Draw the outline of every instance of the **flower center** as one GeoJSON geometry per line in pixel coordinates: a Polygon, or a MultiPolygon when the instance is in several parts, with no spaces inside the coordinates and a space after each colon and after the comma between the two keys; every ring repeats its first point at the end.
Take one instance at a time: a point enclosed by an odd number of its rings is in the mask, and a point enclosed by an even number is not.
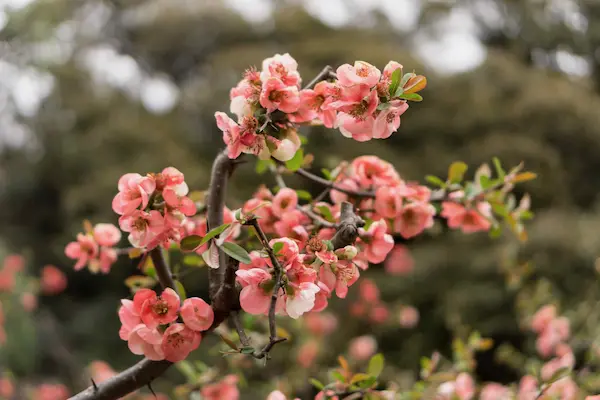
{"type": "Polygon", "coordinates": [[[145,231],[148,225],[148,223],[146,219],[142,218],[137,218],[133,224],[134,229],[138,231],[145,231]]]}
{"type": "Polygon", "coordinates": [[[273,102],[278,102],[282,101],[285,97],[285,93],[281,91],[272,91],[269,95],[269,100],[273,102]]]}
{"type": "Polygon", "coordinates": [[[369,75],[369,71],[367,67],[366,66],[362,66],[356,70],[356,74],[361,77],[366,77],[369,75]]]}
{"type": "Polygon", "coordinates": [[[167,302],[161,299],[159,299],[153,306],[153,311],[158,315],[163,315],[167,314],[169,310],[167,302]]]}

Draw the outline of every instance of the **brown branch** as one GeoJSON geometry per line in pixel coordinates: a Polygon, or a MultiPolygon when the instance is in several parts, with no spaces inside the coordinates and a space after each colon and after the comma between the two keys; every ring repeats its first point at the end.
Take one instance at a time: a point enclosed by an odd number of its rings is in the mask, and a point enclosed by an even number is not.
{"type": "Polygon", "coordinates": [[[334,74],[333,69],[332,67],[328,65],[328,66],[324,67],[318,75],[314,78],[303,88],[304,90],[309,89],[313,89],[316,84],[323,80],[330,79],[328,78],[336,79],[337,77],[335,73],[334,74]]]}
{"type": "Polygon", "coordinates": [[[342,248],[349,245],[353,245],[359,234],[359,228],[365,226],[365,221],[355,213],[353,204],[347,202],[341,202],[341,208],[340,221],[338,225],[337,232],[331,240],[334,249],[342,248]]]}
{"type": "Polygon", "coordinates": [[[375,193],[371,191],[358,191],[346,189],[337,185],[333,182],[326,179],[313,174],[306,170],[300,168],[293,172],[312,181],[326,187],[346,194],[352,197],[361,198],[375,198],[375,193]]]}
{"type": "Polygon", "coordinates": [[[160,247],[157,247],[150,251],[150,256],[154,265],[159,282],[163,289],[171,288],[177,291],[175,283],[170,269],[166,263],[164,256],[160,247]]]}

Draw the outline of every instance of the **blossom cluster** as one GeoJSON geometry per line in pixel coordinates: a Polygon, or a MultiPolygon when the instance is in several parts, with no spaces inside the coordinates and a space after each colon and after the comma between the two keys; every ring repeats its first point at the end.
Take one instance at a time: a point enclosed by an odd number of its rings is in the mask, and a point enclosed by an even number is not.
{"type": "Polygon", "coordinates": [[[87,266],[91,273],[96,273],[101,272],[105,274],[109,273],[112,266],[116,261],[118,257],[116,249],[113,247],[121,240],[121,233],[117,227],[111,224],[103,223],[99,223],[92,227],[86,223],[85,228],[86,232],[77,234],[76,240],[67,244],[65,251],[66,256],[77,261],[74,267],[75,270],[80,270],[87,266]]]}
{"type": "Polygon", "coordinates": [[[230,92],[230,112],[237,116],[237,122],[222,112],[215,112],[216,124],[223,133],[223,139],[227,146],[229,158],[236,158],[242,153],[253,154],[264,160],[273,157],[281,161],[286,161],[292,158],[301,144],[297,132],[297,124],[322,124],[329,128],[338,128],[343,135],[359,141],[387,138],[400,127],[400,117],[408,108],[407,100],[421,100],[416,93],[426,86],[426,78],[412,73],[402,75],[402,65],[391,60],[382,71],[365,61],[356,61],[354,65],[346,64],[339,67],[330,81],[324,80],[315,84],[313,88],[301,89],[301,80],[296,60],[287,54],[278,54],[264,60],[260,71],[253,69],[247,70],[242,80],[230,92]]]}
{"type": "Polygon", "coordinates": [[[159,173],[150,173],[145,176],[135,173],[129,173],[122,176],[118,183],[118,193],[114,198],[112,204],[113,211],[119,215],[119,225],[122,231],[129,233],[128,240],[135,248],[144,248],[149,250],[161,245],[168,247],[171,242],[179,242],[184,234],[184,225],[188,217],[196,213],[195,203],[187,196],[189,189],[184,180],[184,174],[172,167],[168,167],[159,173]]]}
{"type": "Polygon", "coordinates": [[[122,325],[119,334],[120,338],[127,341],[129,348],[134,354],[143,355],[152,360],[167,360],[173,362],[184,360],[188,354],[199,346],[201,339],[201,332],[208,330],[213,323],[214,315],[212,308],[203,300],[196,297],[188,298],[181,304],[179,295],[172,289],[167,288],[159,295],[151,289],[141,289],[135,293],[133,300],[123,299],[118,314],[122,325]],[[180,317],[183,322],[178,322],[180,317]]]}

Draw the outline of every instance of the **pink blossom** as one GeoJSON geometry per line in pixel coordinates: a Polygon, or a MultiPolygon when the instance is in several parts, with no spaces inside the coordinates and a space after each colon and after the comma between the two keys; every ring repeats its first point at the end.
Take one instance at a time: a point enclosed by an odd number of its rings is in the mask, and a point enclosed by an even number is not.
{"type": "Polygon", "coordinates": [[[165,358],[161,345],[163,341],[163,335],[155,328],[150,328],[143,324],[137,324],[131,331],[128,336],[128,347],[133,354],[139,355],[143,355],[149,359],[157,361],[165,358]]]}
{"type": "Polygon", "coordinates": [[[293,86],[300,87],[301,80],[300,75],[297,70],[298,65],[296,61],[288,52],[284,54],[276,54],[272,57],[266,58],[262,64],[262,71],[260,74],[260,78],[262,81],[266,81],[270,78],[276,78],[282,81],[287,86],[293,86]]]}
{"type": "Polygon", "coordinates": [[[15,273],[20,272],[24,269],[25,265],[25,261],[24,257],[18,254],[10,254],[4,258],[3,265],[3,269],[15,273]]]}
{"type": "Polygon", "coordinates": [[[481,391],[480,396],[480,400],[507,400],[512,398],[510,389],[504,386],[497,383],[490,383],[485,385],[481,391]]]}
{"type": "Polygon", "coordinates": [[[128,240],[134,247],[143,248],[149,245],[158,235],[162,233],[165,227],[164,217],[159,211],[153,210],[149,212],[136,210],[119,218],[119,224],[122,231],[129,232],[128,240]]]}
{"type": "Polygon", "coordinates": [[[172,324],[165,330],[162,341],[162,350],[167,361],[176,362],[184,360],[188,356],[190,352],[196,349],[199,345],[201,341],[201,337],[200,333],[188,328],[185,324],[179,323],[172,324]]]}
{"type": "Polygon", "coordinates": [[[240,270],[236,271],[237,279],[243,288],[240,293],[240,302],[242,309],[250,314],[264,314],[268,309],[270,303],[271,293],[261,287],[266,284],[272,282],[272,277],[267,271],[257,268],[246,270],[240,270]]]}
{"type": "Polygon", "coordinates": [[[220,382],[207,385],[204,385],[201,390],[201,395],[204,400],[220,400],[224,399],[231,400],[239,400],[239,391],[237,387],[238,377],[235,375],[226,375],[220,382]]]}
{"type": "Polygon", "coordinates": [[[534,331],[538,333],[542,333],[548,326],[552,320],[556,318],[556,307],[551,304],[542,307],[533,315],[531,323],[531,327],[534,331]]]}
{"type": "Polygon", "coordinates": [[[140,207],[143,211],[148,205],[149,197],[154,191],[156,187],[155,181],[149,177],[144,177],[136,173],[129,173],[124,175],[119,179],[118,186],[119,193],[113,198],[112,207],[114,212],[120,215],[124,215],[130,213],[140,207]]]}
{"type": "Polygon", "coordinates": [[[38,304],[37,298],[33,293],[29,292],[24,292],[21,296],[21,303],[23,307],[26,312],[31,312],[37,308],[38,304]]]}
{"type": "Polygon", "coordinates": [[[359,231],[361,240],[365,245],[363,249],[364,254],[370,263],[380,263],[384,261],[387,255],[392,249],[394,246],[394,241],[391,235],[387,234],[387,226],[384,220],[378,220],[380,221],[373,222],[367,231],[361,228],[359,231]]]}
{"type": "Polygon", "coordinates": [[[32,398],[36,400],[67,400],[69,397],[69,392],[66,386],[61,384],[40,384],[35,390],[32,398]]]}
{"type": "Polygon", "coordinates": [[[119,310],[118,313],[119,318],[122,325],[119,332],[119,335],[122,340],[128,340],[130,334],[137,325],[141,324],[141,319],[139,313],[141,310],[136,308],[133,301],[124,299],[121,301],[122,305],[119,310]]]}
{"type": "Polygon", "coordinates": [[[239,268],[243,270],[247,270],[251,269],[256,268],[262,269],[266,271],[268,270],[268,265],[266,257],[264,257],[257,251],[252,251],[249,253],[251,260],[251,264],[240,263],[239,268]]]}
{"type": "Polygon", "coordinates": [[[370,310],[369,316],[370,320],[375,323],[382,323],[386,321],[388,319],[389,315],[389,311],[387,307],[382,303],[380,303],[376,305],[370,310]]]}
{"type": "Polygon", "coordinates": [[[352,285],[360,276],[359,272],[355,265],[351,262],[344,261],[340,261],[331,265],[322,265],[319,273],[319,277],[322,283],[326,285],[329,289],[331,291],[335,290],[336,294],[339,298],[345,298],[348,291],[348,287],[352,285]]]}
{"type": "Polygon", "coordinates": [[[291,318],[296,319],[306,312],[310,311],[315,305],[315,294],[320,291],[319,287],[313,283],[309,282],[303,282],[294,287],[294,294],[292,295],[288,292],[286,303],[286,312],[291,318]]]}
{"type": "Polygon", "coordinates": [[[142,304],[140,311],[140,316],[144,324],[151,328],[170,323],[177,319],[180,306],[180,299],[177,293],[172,288],[166,288],[158,297],[154,291],[146,292],[138,291],[134,297],[134,305],[142,304]]]}
{"type": "Polygon", "coordinates": [[[417,202],[409,202],[402,207],[399,214],[394,221],[394,231],[400,233],[401,236],[406,239],[411,238],[418,235],[427,229],[433,226],[434,222],[434,216],[436,212],[435,207],[429,203],[417,202]]]}
{"type": "Polygon", "coordinates": [[[55,295],[64,291],[67,286],[67,279],[65,275],[61,270],[56,267],[52,265],[47,265],[43,267],[41,274],[41,279],[40,283],[41,287],[41,291],[46,295],[55,295]]]}
{"type": "Polygon", "coordinates": [[[380,293],[374,281],[367,279],[362,279],[359,288],[359,295],[365,302],[370,303],[375,303],[379,301],[379,297],[380,293]]]}
{"type": "Polygon", "coordinates": [[[395,61],[389,61],[384,68],[383,72],[383,76],[386,78],[391,79],[392,74],[398,69],[402,70],[403,69],[403,65],[395,61]]]}
{"type": "Polygon", "coordinates": [[[194,202],[188,197],[186,195],[188,192],[188,188],[185,184],[174,187],[169,187],[165,188],[162,194],[166,204],[167,204],[169,212],[177,211],[181,213],[186,216],[193,216],[196,212],[196,207],[194,202]]]}
{"type": "Polygon", "coordinates": [[[210,305],[207,304],[204,300],[197,297],[193,297],[185,300],[184,301],[180,311],[181,316],[186,326],[191,329],[197,331],[207,331],[211,326],[214,319],[214,313],[210,305]]]}
{"type": "Polygon", "coordinates": [[[300,103],[300,98],[297,86],[287,86],[279,78],[271,77],[264,81],[259,101],[262,106],[267,109],[268,112],[272,112],[278,109],[286,113],[292,113],[298,110],[300,103]]]}
{"type": "Polygon", "coordinates": [[[474,381],[470,375],[466,373],[461,373],[457,376],[456,381],[455,391],[456,389],[456,394],[460,400],[469,400],[473,398],[475,393],[474,381]]]}
{"type": "MultiPolygon", "coordinates": [[[[471,208],[467,209],[462,205],[455,202],[447,201],[442,203],[442,211],[440,215],[448,219],[448,226],[453,229],[461,229],[465,233],[472,233],[480,231],[485,231],[489,230],[491,226],[491,222],[481,213],[481,209],[485,209],[485,205],[482,207],[478,205],[477,209],[471,208]]],[[[479,203],[484,204],[490,205],[487,203],[479,203]]]]}
{"type": "Polygon", "coordinates": [[[572,352],[568,352],[562,356],[554,358],[543,365],[540,373],[543,380],[547,381],[558,371],[564,368],[572,369],[575,364],[575,360],[574,356],[572,352]]]}
{"type": "MultiPolygon", "coordinates": [[[[352,179],[347,178],[340,181],[336,182],[336,186],[340,188],[352,191],[356,191],[360,189],[358,183],[352,179]]],[[[333,202],[337,204],[347,200],[348,196],[344,193],[336,190],[331,190],[330,197],[333,202]]]]}
{"type": "Polygon", "coordinates": [[[338,324],[337,319],[335,315],[327,312],[319,313],[311,312],[306,315],[303,320],[306,326],[310,332],[314,335],[322,336],[326,335],[332,332],[337,328],[338,324]]]}
{"type": "Polygon", "coordinates": [[[295,209],[298,203],[298,196],[295,190],[288,188],[282,188],[278,192],[273,199],[272,204],[273,212],[276,214],[282,215],[295,209]]]}
{"type": "Polygon", "coordinates": [[[402,209],[403,201],[404,197],[412,193],[404,184],[393,186],[382,186],[377,189],[374,206],[377,213],[383,217],[392,219],[399,215],[402,209]]]}
{"type": "Polygon", "coordinates": [[[111,247],[116,245],[120,241],[121,237],[121,232],[117,227],[112,224],[104,223],[99,223],[94,226],[93,231],[93,235],[94,239],[100,246],[104,246],[111,247]]]}
{"type": "Polygon", "coordinates": [[[339,83],[343,86],[349,87],[356,85],[365,85],[368,87],[372,87],[377,84],[381,76],[381,71],[369,63],[362,61],[356,61],[353,66],[349,64],[344,64],[339,67],[336,72],[339,83]]]}
{"type": "Polygon", "coordinates": [[[400,311],[399,318],[400,326],[404,328],[412,328],[418,324],[419,318],[419,311],[415,308],[411,306],[403,306],[400,311]]]}
{"type": "Polygon", "coordinates": [[[377,350],[377,342],[373,336],[368,335],[357,337],[351,340],[349,346],[349,353],[352,358],[360,361],[369,359],[377,350]]]}
{"type": "Polygon", "coordinates": [[[538,385],[536,378],[530,375],[525,375],[521,380],[519,384],[519,388],[517,396],[518,400],[534,400],[538,399],[538,394],[539,390],[538,385]]]}
{"type": "Polygon", "coordinates": [[[373,139],[384,139],[390,137],[393,132],[397,131],[400,126],[401,122],[400,116],[407,110],[409,106],[407,102],[398,100],[396,100],[389,103],[389,107],[379,112],[375,120],[373,128],[373,139]]]}
{"type": "Polygon", "coordinates": [[[4,270],[0,270],[0,292],[9,292],[13,290],[16,284],[15,275],[13,271],[6,269],[2,269],[4,270]]]}
{"type": "Polygon", "coordinates": [[[317,281],[316,283],[320,290],[316,293],[315,298],[315,304],[312,310],[314,312],[319,312],[325,309],[328,305],[328,300],[331,296],[331,289],[321,281],[317,281]]]}
{"type": "Polygon", "coordinates": [[[9,378],[5,377],[1,378],[0,379],[0,398],[10,399],[14,396],[15,390],[13,382],[9,378]]]}
{"type": "Polygon", "coordinates": [[[75,270],[81,270],[89,261],[97,256],[99,249],[97,244],[91,235],[85,235],[79,232],[76,242],[70,242],[65,248],[65,255],[72,259],[77,259],[77,262],[74,267],[75,270]]]}
{"type": "Polygon", "coordinates": [[[109,364],[103,361],[94,361],[90,363],[88,368],[90,372],[91,378],[97,383],[101,383],[111,378],[118,373],[112,369],[109,364]]]}
{"type": "Polygon", "coordinates": [[[351,164],[350,167],[352,171],[352,177],[358,181],[359,185],[363,188],[368,188],[374,186],[379,186],[386,185],[393,186],[401,183],[400,177],[394,168],[391,164],[375,156],[361,156],[354,159],[351,164]]]}
{"type": "Polygon", "coordinates": [[[89,265],[89,268],[92,273],[98,272],[98,270],[106,274],[110,272],[111,267],[117,260],[118,256],[115,249],[109,248],[101,248],[100,251],[98,260],[92,260],[89,265]]]}
{"type": "MultiPolygon", "coordinates": [[[[280,134],[280,139],[277,141],[275,150],[271,152],[271,156],[276,159],[280,161],[288,161],[293,158],[296,153],[301,146],[301,142],[299,138],[295,129],[287,129],[280,134]]],[[[271,137],[267,138],[272,141],[275,141],[275,139],[271,137]]]]}
{"type": "Polygon", "coordinates": [[[410,252],[406,246],[400,244],[396,244],[389,254],[385,261],[384,267],[386,272],[392,275],[405,275],[413,271],[414,265],[414,260],[411,255],[410,252]]]}
{"type": "Polygon", "coordinates": [[[364,142],[373,139],[373,129],[375,120],[373,116],[367,116],[360,118],[343,112],[338,114],[336,121],[336,124],[343,136],[354,139],[359,142],[364,142]]]}
{"type": "Polygon", "coordinates": [[[215,117],[217,126],[223,133],[223,140],[227,146],[228,150],[228,154],[229,158],[234,159],[238,157],[242,152],[243,149],[240,140],[240,126],[223,112],[215,112],[215,117]]]}
{"type": "Polygon", "coordinates": [[[319,351],[319,345],[314,339],[303,344],[298,350],[297,357],[297,361],[300,366],[304,368],[310,368],[314,363],[319,351]]]}
{"type": "Polygon", "coordinates": [[[296,260],[299,254],[299,247],[295,241],[286,237],[275,239],[269,240],[269,245],[272,249],[277,243],[281,243],[284,245],[278,253],[278,258],[283,268],[288,267],[292,262],[296,260]]]}

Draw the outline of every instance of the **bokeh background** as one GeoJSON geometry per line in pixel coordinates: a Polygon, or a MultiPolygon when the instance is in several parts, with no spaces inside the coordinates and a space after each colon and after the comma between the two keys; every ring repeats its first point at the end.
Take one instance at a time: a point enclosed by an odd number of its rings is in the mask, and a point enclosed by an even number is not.
{"type": "MultiPolygon", "coordinates": [[[[345,351],[348,338],[367,333],[376,335],[389,363],[411,377],[419,370],[419,357],[436,349],[448,353],[452,336],[476,329],[499,345],[506,342],[524,350],[533,343],[519,326],[520,278],[509,272],[529,261],[528,282],[534,282],[529,298],[557,298],[577,328],[585,330],[596,305],[594,261],[600,250],[598,189],[600,185],[600,3],[594,0],[466,0],[462,1],[394,0],[5,0],[0,2],[0,255],[18,251],[27,257],[29,271],[35,275],[44,264],[55,264],[68,274],[69,287],[61,297],[42,297],[36,314],[8,315],[9,344],[0,350],[0,363],[26,382],[57,378],[76,389],[82,386],[81,370],[93,360],[103,359],[119,370],[137,360],[118,337],[117,301],[129,294],[122,280],[136,270],[130,259],[121,260],[109,275],[94,276],[86,271],[75,273],[62,250],[81,228],[82,220],[117,223],[110,206],[118,178],[125,172],[159,171],[170,164],[183,171],[192,189],[205,189],[213,156],[223,145],[212,116],[216,110],[228,111],[228,92],[245,68],[273,54],[288,52],[297,59],[306,82],[325,65],[335,66],[362,58],[382,68],[391,59],[428,76],[424,102],[412,104],[399,129],[389,140],[357,143],[327,129],[313,128],[306,151],[315,154],[314,172],[364,154],[374,154],[394,164],[405,180],[422,180],[426,174],[444,175],[450,162],[462,159],[473,168],[497,155],[507,166],[522,162],[540,177],[522,188],[531,193],[536,219],[528,225],[530,239],[523,247],[510,235],[492,242],[486,235],[425,235],[407,243],[416,262],[413,274],[391,278],[377,265],[366,273],[380,284],[383,300],[414,305],[421,313],[420,323],[411,331],[392,325],[378,326],[342,317],[340,327],[328,341],[330,356],[345,351]]],[[[257,176],[252,165],[236,170],[227,202],[231,208],[241,205],[261,181],[274,185],[269,175],[257,176]]],[[[490,354],[482,354],[477,372],[481,379],[507,382],[517,377],[512,370],[500,366],[490,354]]],[[[249,379],[256,382],[246,398],[261,398],[281,368],[250,370],[249,379]]],[[[203,271],[190,278],[188,293],[204,296],[207,288],[203,271]]],[[[293,368],[294,358],[280,346],[273,362],[293,368]]],[[[182,377],[174,370],[156,384],[163,389],[182,377]]],[[[290,176],[289,182],[314,193],[320,189],[290,176]]],[[[219,355],[210,354],[197,357],[219,363],[219,355]]]]}

